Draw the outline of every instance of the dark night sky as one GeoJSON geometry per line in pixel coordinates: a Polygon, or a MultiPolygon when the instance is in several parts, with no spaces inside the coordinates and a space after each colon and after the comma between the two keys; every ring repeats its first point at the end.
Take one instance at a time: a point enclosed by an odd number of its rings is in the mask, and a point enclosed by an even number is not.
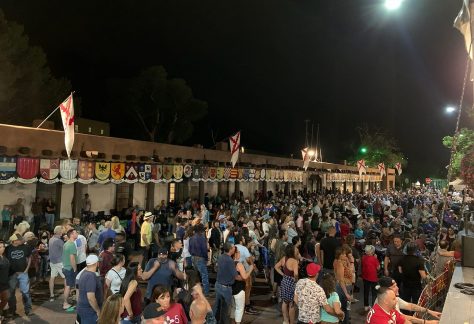
{"type": "MultiPolygon", "coordinates": [[[[251,149],[287,155],[299,152],[305,141],[304,119],[311,119],[319,123],[325,161],[339,162],[350,154],[350,145],[356,138],[355,126],[364,122],[388,130],[395,135],[409,160],[408,172],[422,176],[433,175],[449,162],[448,151],[442,147],[441,137],[454,131],[455,118],[444,114],[443,109],[449,104],[456,105],[459,101],[466,57],[461,36],[451,25],[461,6],[461,0],[406,0],[400,11],[388,13],[379,0],[249,0],[238,1],[216,0],[121,0],[45,1],[1,0],[0,5],[8,19],[23,24],[32,44],[41,46],[46,52],[51,69],[55,75],[69,78],[82,101],[84,117],[106,120],[111,113],[103,110],[107,97],[104,87],[108,78],[133,76],[150,65],[164,65],[171,77],[185,78],[197,97],[209,103],[209,116],[199,123],[190,144],[201,143],[208,147],[212,144],[210,128],[214,130],[216,139],[221,139],[241,128],[243,145],[251,149]]],[[[123,136],[127,131],[112,128],[112,135],[123,136]]]]}

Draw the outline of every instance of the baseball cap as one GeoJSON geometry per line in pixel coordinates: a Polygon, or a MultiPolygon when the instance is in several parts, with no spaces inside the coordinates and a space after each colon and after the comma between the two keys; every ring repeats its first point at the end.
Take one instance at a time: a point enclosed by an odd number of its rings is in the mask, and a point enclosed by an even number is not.
{"type": "Polygon", "coordinates": [[[306,267],[306,271],[308,276],[311,277],[315,277],[317,275],[321,268],[321,266],[317,264],[313,263],[309,263],[306,267]]]}
{"type": "Polygon", "coordinates": [[[158,254],[168,254],[168,250],[167,249],[162,247],[162,249],[161,247],[158,251],[158,254]]]}
{"type": "Polygon", "coordinates": [[[99,260],[97,255],[93,254],[89,254],[86,259],[86,264],[88,265],[92,265],[98,263],[99,260]]]}

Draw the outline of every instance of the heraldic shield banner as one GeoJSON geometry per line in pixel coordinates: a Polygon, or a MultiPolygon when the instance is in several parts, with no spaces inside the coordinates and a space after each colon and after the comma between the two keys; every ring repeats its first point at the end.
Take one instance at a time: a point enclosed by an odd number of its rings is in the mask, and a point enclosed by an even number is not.
{"type": "Polygon", "coordinates": [[[17,181],[21,183],[34,183],[38,181],[37,176],[39,171],[39,167],[40,161],[36,158],[29,158],[21,157],[17,159],[17,165],[16,165],[18,177],[17,181]]]}
{"type": "Polygon", "coordinates": [[[55,183],[59,181],[58,175],[59,175],[60,162],[59,159],[41,159],[40,162],[40,172],[41,178],[38,180],[43,183],[50,184],[55,183]]]}
{"type": "Polygon", "coordinates": [[[78,160],[71,160],[67,159],[69,160],[61,160],[60,163],[60,174],[61,178],[60,180],[62,183],[69,184],[75,183],[77,180],[77,176],[78,160]]]}
{"type": "Polygon", "coordinates": [[[104,184],[110,182],[110,173],[111,167],[109,162],[96,162],[95,167],[95,174],[96,182],[99,183],[104,184]]]}
{"type": "Polygon", "coordinates": [[[14,157],[0,157],[0,184],[5,184],[10,183],[15,181],[16,169],[16,158],[14,157]]]}

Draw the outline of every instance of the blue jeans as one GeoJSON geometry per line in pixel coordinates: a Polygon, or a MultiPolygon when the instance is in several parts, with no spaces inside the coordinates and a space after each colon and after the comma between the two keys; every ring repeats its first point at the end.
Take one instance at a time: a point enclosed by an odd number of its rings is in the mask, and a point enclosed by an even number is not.
{"type": "Polygon", "coordinates": [[[225,324],[230,323],[230,313],[233,296],[232,294],[232,290],[231,286],[225,286],[220,284],[216,282],[215,287],[216,294],[215,301],[213,307],[213,313],[216,319],[217,323],[221,323],[225,324]]]}
{"type": "Polygon", "coordinates": [[[94,312],[87,311],[85,312],[78,312],[78,316],[79,315],[81,320],[81,324],[97,324],[97,322],[98,318],[96,313],[94,312]]]}
{"type": "MultiPolygon", "coordinates": [[[[339,296],[340,301],[341,305],[341,310],[345,313],[345,317],[343,322],[341,323],[345,324],[350,323],[350,310],[347,309],[348,300],[342,288],[338,283],[336,286],[336,291],[339,296]]],[[[346,285],[346,289],[349,295],[352,291],[352,285],[346,285]]]]}
{"type": "Polygon", "coordinates": [[[55,214],[45,213],[46,223],[47,221],[48,227],[51,230],[55,229],[54,228],[55,214]]]}
{"type": "Polygon", "coordinates": [[[8,302],[9,308],[12,313],[16,311],[16,298],[15,293],[17,285],[19,285],[23,300],[25,311],[31,311],[32,307],[32,303],[30,295],[30,291],[29,278],[27,273],[16,273],[11,275],[9,279],[10,295],[8,302]]]}
{"type": "Polygon", "coordinates": [[[192,259],[194,268],[199,272],[201,277],[204,292],[205,296],[209,294],[209,280],[207,266],[207,261],[204,257],[193,256],[192,259]]]}

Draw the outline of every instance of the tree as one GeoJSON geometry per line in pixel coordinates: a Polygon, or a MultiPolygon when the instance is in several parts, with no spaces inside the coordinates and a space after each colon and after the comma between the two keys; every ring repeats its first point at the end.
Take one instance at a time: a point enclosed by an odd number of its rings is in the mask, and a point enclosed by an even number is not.
{"type": "MultiPolygon", "coordinates": [[[[471,152],[474,147],[474,131],[470,129],[466,128],[462,128],[459,132],[456,144],[456,152],[453,157],[452,162],[452,173],[451,171],[452,178],[451,180],[461,175],[461,162],[466,155],[471,152]]],[[[448,148],[451,149],[453,141],[453,136],[445,136],[442,140],[443,145],[448,148]]]]}
{"type": "Polygon", "coordinates": [[[400,162],[404,166],[406,166],[407,162],[400,150],[397,142],[395,138],[386,132],[379,129],[371,129],[368,125],[364,125],[357,128],[360,144],[356,152],[349,161],[355,164],[359,159],[364,159],[368,167],[377,167],[378,164],[383,162],[385,164],[386,168],[391,167],[393,168],[396,163],[400,162]]]}
{"type": "Polygon", "coordinates": [[[0,9],[0,105],[3,111],[0,115],[0,122],[24,125],[31,125],[33,119],[40,119],[45,117],[59,104],[66,98],[71,88],[70,82],[65,79],[57,79],[53,77],[47,64],[46,55],[40,47],[29,45],[29,39],[24,33],[24,28],[20,25],[6,20],[3,12],[0,9]]]}
{"type": "Polygon", "coordinates": [[[474,188],[474,146],[471,146],[471,148],[469,152],[462,158],[461,163],[460,169],[461,177],[464,183],[471,188],[474,188]]]}
{"type": "Polygon", "coordinates": [[[194,98],[191,88],[186,84],[185,80],[177,78],[169,79],[166,70],[161,66],[153,66],[143,71],[139,76],[125,80],[112,80],[110,84],[111,100],[109,104],[134,120],[141,127],[143,136],[149,141],[171,143],[181,143],[190,137],[193,132],[193,123],[206,115],[207,111],[207,103],[194,98]]]}

